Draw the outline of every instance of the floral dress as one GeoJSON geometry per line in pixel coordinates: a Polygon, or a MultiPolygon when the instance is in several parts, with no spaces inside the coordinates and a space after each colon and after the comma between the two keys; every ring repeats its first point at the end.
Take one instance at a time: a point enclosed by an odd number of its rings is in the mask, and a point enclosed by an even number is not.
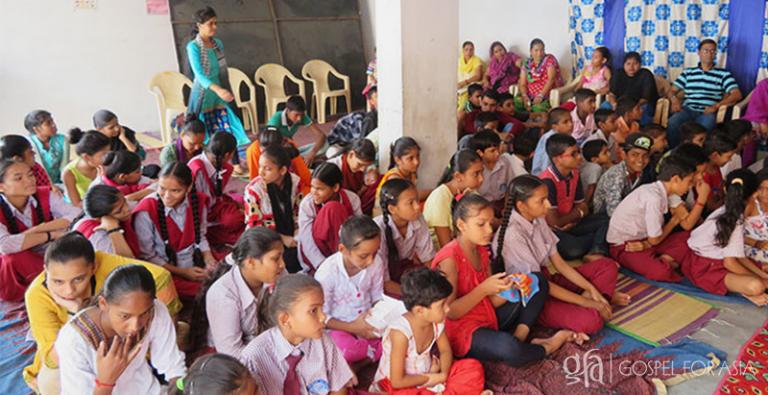
{"type": "MultiPolygon", "coordinates": [[[[744,226],[745,236],[755,240],[762,241],[768,240],[768,219],[759,202],[756,199],[755,204],[758,211],[758,215],[747,217],[744,222],[744,226]]],[[[745,253],[748,258],[761,263],[768,263],[768,251],[750,246],[745,243],[745,253]]]]}

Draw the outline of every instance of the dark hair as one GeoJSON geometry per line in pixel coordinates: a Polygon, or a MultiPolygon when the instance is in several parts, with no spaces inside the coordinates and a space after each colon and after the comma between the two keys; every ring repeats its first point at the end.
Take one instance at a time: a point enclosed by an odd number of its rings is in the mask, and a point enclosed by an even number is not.
{"type": "Polygon", "coordinates": [[[483,89],[481,85],[477,83],[473,83],[469,85],[467,89],[468,96],[471,97],[474,93],[478,92],[482,92],[483,89]]]}
{"type": "Polygon", "coordinates": [[[659,124],[651,123],[644,126],[641,130],[641,132],[647,135],[653,139],[655,139],[662,136],[666,136],[667,132],[666,128],[659,124]]]}
{"type": "Polygon", "coordinates": [[[246,380],[251,376],[250,372],[245,366],[232,356],[220,353],[213,353],[201,357],[196,360],[189,369],[185,377],[177,379],[177,383],[169,383],[169,394],[174,395],[223,395],[232,393],[241,387],[246,380]],[[178,381],[180,380],[183,391],[178,388],[178,381]]]}
{"type": "Polygon", "coordinates": [[[488,89],[484,91],[482,96],[485,97],[489,98],[497,102],[498,104],[498,95],[494,90],[488,89]]]}
{"type": "Polygon", "coordinates": [[[610,109],[607,109],[601,108],[595,111],[594,117],[595,125],[599,125],[606,122],[611,118],[617,116],[614,110],[610,109]]]}
{"type": "Polygon", "coordinates": [[[193,25],[192,36],[196,36],[199,32],[196,24],[203,24],[212,18],[217,16],[215,11],[211,6],[207,6],[203,8],[198,10],[194,14],[194,20],[195,24],[193,25]]]}
{"type": "Polygon", "coordinates": [[[701,50],[704,45],[708,45],[709,44],[713,45],[717,48],[718,45],[717,44],[713,39],[708,38],[701,41],[700,42],[698,46],[698,50],[701,50]]]}
{"type": "Polygon", "coordinates": [[[105,175],[108,179],[113,180],[120,174],[129,174],[141,169],[141,160],[140,156],[133,152],[125,150],[119,151],[110,151],[104,156],[103,163],[105,175]]]}
{"type": "MultiPolygon", "coordinates": [[[[121,199],[121,192],[116,188],[112,186],[103,184],[97,184],[90,187],[83,197],[83,210],[85,214],[94,219],[102,217],[111,213],[116,205],[121,199]]],[[[76,220],[71,223],[76,223],[76,220]]]]}
{"type": "Polygon", "coordinates": [[[623,96],[617,99],[617,103],[615,109],[616,114],[620,117],[631,111],[638,106],[638,100],[633,97],[629,96],[623,96]]]}
{"type": "Polygon", "coordinates": [[[627,52],[624,57],[622,64],[626,63],[628,60],[633,59],[642,64],[642,59],[639,53],[635,51],[630,51],[632,52],[627,52]]]}
{"type": "Polygon", "coordinates": [[[501,139],[497,133],[491,130],[480,130],[470,138],[469,145],[469,149],[475,152],[479,150],[479,151],[484,152],[486,149],[494,147],[499,147],[501,143],[501,139]]]}
{"type": "Polygon", "coordinates": [[[730,136],[723,133],[711,133],[707,138],[704,143],[703,147],[705,154],[709,157],[713,153],[723,154],[737,149],[737,141],[730,137],[730,136]]]}
{"type": "Polygon", "coordinates": [[[342,173],[338,166],[334,164],[327,162],[323,162],[313,171],[312,176],[313,179],[318,179],[329,187],[333,187],[337,185],[341,185],[343,177],[342,173]]]}
{"type": "Polygon", "coordinates": [[[480,112],[477,116],[476,120],[482,125],[484,125],[489,122],[499,121],[498,113],[494,112],[486,111],[484,112],[480,112]]]}
{"type": "Polygon", "coordinates": [[[737,143],[746,135],[750,134],[752,131],[752,126],[751,122],[743,119],[738,119],[732,120],[726,122],[721,125],[722,130],[727,134],[733,138],[737,143]]]}
{"type": "Polygon", "coordinates": [[[593,90],[585,88],[579,88],[574,92],[574,96],[576,103],[579,103],[589,99],[593,99],[597,96],[595,92],[593,90]]]}
{"type": "Polygon", "coordinates": [[[355,215],[348,218],[341,227],[340,234],[340,243],[350,250],[355,249],[361,242],[380,237],[380,229],[370,217],[365,215],[355,215]]]}
{"type": "Polygon", "coordinates": [[[498,95],[498,102],[503,104],[505,102],[509,100],[514,100],[514,96],[513,96],[508,92],[504,92],[498,95]]]}
{"type": "Polygon", "coordinates": [[[610,68],[610,66],[612,59],[612,55],[610,51],[607,47],[603,46],[598,46],[600,47],[595,48],[595,52],[599,52],[606,60],[605,66],[606,65],[610,68]]]}
{"type": "Polygon", "coordinates": [[[284,168],[282,167],[290,168],[291,164],[291,158],[286,150],[280,145],[271,145],[262,151],[261,155],[265,156],[267,158],[278,166],[278,168],[284,168]]]}
{"type": "Polygon", "coordinates": [[[437,185],[437,187],[452,180],[455,173],[463,173],[467,171],[472,164],[482,160],[475,151],[468,149],[464,149],[456,152],[452,157],[447,167],[441,177],[437,185]]]}
{"type": "Polygon", "coordinates": [[[513,153],[526,157],[534,152],[539,140],[538,134],[534,134],[525,132],[527,133],[520,133],[514,138],[513,143],[513,153]]]}
{"type": "Polygon", "coordinates": [[[311,276],[301,273],[294,273],[280,276],[276,282],[274,289],[269,297],[268,309],[269,327],[277,325],[277,317],[279,313],[288,311],[300,297],[304,293],[309,290],[313,290],[323,292],[321,284],[311,276]]]}
{"type": "Polygon", "coordinates": [[[375,146],[372,141],[366,138],[359,138],[352,141],[351,145],[346,150],[354,152],[357,158],[363,161],[370,162],[374,162],[376,159],[376,150],[375,146]]]}
{"type": "Polygon", "coordinates": [[[389,168],[392,168],[396,166],[395,159],[406,155],[413,149],[420,150],[420,146],[413,138],[404,136],[399,138],[394,141],[390,147],[390,161],[389,168]]]}
{"type": "Polygon", "coordinates": [[[727,246],[734,230],[739,222],[743,220],[744,211],[746,207],[748,199],[754,194],[758,186],[757,179],[754,173],[747,169],[738,169],[729,173],[724,184],[725,192],[724,203],[725,211],[716,219],[716,225],[717,231],[715,235],[715,244],[719,247],[723,248],[727,246]]]}
{"type": "MultiPolygon", "coordinates": [[[[200,203],[194,185],[192,173],[186,163],[175,161],[166,164],[160,171],[159,178],[166,177],[173,177],[180,183],[185,186],[192,186],[189,196],[191,207],[193,213],[195,246],[193,252],[193,258],[194,266],[199,267],[204,267],[205,265],[199,245],[201,238],[199,205],[200,203]]],[[[169,236],[167,228],[167,219],[165,213],[165,207],[162,199],[157,198],[157,213],[161,237],[164,242],[166,254],[170,263],[176,266],[177,260],[177,256],[175,250],[169,245],[169,236]]]]}
{"type": "Polygon", "coordinates": [[[301,96],[297,95],[293,95],[288,98],[285,105],[285,109],[288,111],[299,112],[306,112],[306,105],[305,101],[301,96]]]}
{"type": "Polygon", "coordinates": [[[598,157],[603,148],[607,146],[607,144],[604,140],[598,139],[594,139],[596,140],[591,140],[586,142],[582,147],[582,156],[586,162],[590,162],[592,158],[598,157]]]}
{"type": "Polygon", "coordinates": [[[181,133],[190,133],[194,135],[206,135],[206,128],[203,122],[196,118],[192,118],[187,120],[182,127],[181,133]]]}
{"type": "Polygon", "coordinates": [[[45,252],[44,259],[46,268],[52,263],[65,264],[76,259],[83,258],[90,265],[95,265],[95,255],[94,248],[90,241],[83,235],[79,232],[73,231],[64,235],[50,243],[45,252]]]}
{"type": "Polygon", "coordinates": [[[694,121],[690,121],[682,124],[679,129],[680,136],[683,141],[692,141],[696,135],[707,134],[707,129],[700,124],[694,121]]]}
{"type": "Polygon", "coordinates": [[[85,132],[78,128],[73,128],[68,131],[70,145],[71,144],[76,145],[76,150],[77,155],[94,155],[105,148],[109,148],[111,146],[111,142],[110,138],[99,132],[94,130],[90,130],[85,132]]]}
{"type": "Polygon", "coordinates": [[[396,178],[390,178],[382,185],[379,195],[380,206],[382,211],[383,227],[385,238],[388,266],[390,274],[390,278],[396,277],[395,273],[399,272],[398,267],[400,260],[399,252],[395,242],[391,227],[389,225],[391,214],[389,211],[389,205],[397,205],[400,196],[405,190],[412,189],[416,187],[408,180],[396,178]]]}
{"type": "Polygon", "coordinates": [[[146,267],[136,264],[125,264],[113,269],[104,282],[101,294],[109,304],[115,303],[124,295],[131,292],[140,291],[149,295],[154,300],[156,296],[156,285],[151,273],[146,267]]]}
{"type": "Polygon", "coordinates": [[[765,181],[768,181],[768,168],[764,168],[757,172],[756,176],[757,186],[759,187],[760,184],[765,181]]]}
{"type": "Polygon", "coordinates": [[[106,109],[102,109],[97,111],[92,118],[94,128],[99,129],[103,127],[108,123],[117,118],[116,114],[106,109]]]}
{"type": "MultiPolygon", "coordinates": [[[[0,195],[0,209],[7,220],[7,227],[10,234],[19,234],[20,231],[18,223],[4,195],[0,195]]],[[[33,226],[50,220],[50,218],[46,218],[41,204],[39,204],[39,198],[37,192],[30,197],[34,199],[36,204],[33,204],[34,211],[33,226]]],[[[7,171],[12,165],[20,164],[27,166],[25,163],[11,159],[0,160],[0,183],[4,182],[7,171]]]]}
{"type": "Polygon", "coordinates": [[[657,180],[662,181],[670,181],[675,175],[682,179],[690,175],[696,171],[696,166],[689,161],[678,156],[669,156],[661,162],[659,169],[659,173],[657,176],[657,180]]]}
{"type": "Polygon", "coordinates": [[[462,48],[467,47],[465,46],[470,45],[474,47],[474,43],[471,41],[464,41],[462,45],[462,48]]]}
{"type": "Polygon", "coordinates": [[[270,146],[276,144],[282,145],[283,137],[280,133],[277,128],[272,126],[269,126],[264,130],[258,133],[258,138],[261,149],[263,149],[270,146]]]}
{"type": "Polygon", "coordinates": [[[556,133],[549,138],[546,143],[546,150],[547,154],[552,162],[555,157],[563,154],[569,147],[576,146],[578,145],[577,141],[570,135],[556,133]]]}
{"type": "Polygon", "coordinates": [[[517,177],[512,180],[507,189],[507,197],[502,216],[502,222],[498,230],[497,246],[491,266],[494,273],[505,272],[505,265],[503,259],[504,240],[512,211],[516,209],[516,203],[526,201],[532,197],[534,190],[543,185],[545,185],[541,179],[531,175],[525,174],[517,177]]]}
{"type": "Polygon", "coordinates": [[[529,49],[533,49],[534,46],[539,45],[543,46],[545,45],[543,41],[539,38],[535,38],[530,42],[530,46],[529,49]]]}
{"type": "Polygon", "coordinates": [[[4,135],[0,140],[0,159],[4,160],[7,159],[23,158],[27,150],[32,149],[32,145],[28,139],[22,136],[16,135],[4,135]]]}
{"type": "Polygon", "coordinates": [[[408,272],[402,277],[401,286],[401,297],[406,309],[410,311],[416,306],[420,306],[428,308],[434,303],[447,298],[453,292],[453,287],[441,272],[424,267],[420,267],[408,272]]]}
{"type": "Polygon", "coordinates": [[[492,58],[495,47],[499,46],[503,48],[506,52],[507,50],[506,46],[499,41],[495,41],[490,45],[489,54],[492,58]]]}
{"type": "Polygon", "coordinates": [[[36,127],[38,127],[44,123],[47,119],[52,119],[52,115],[48,111],[42,110],[34,110],[27,114],[24,119],[24,125],[30,134],[35,134],[34,129],[36,127]]]}
{"type": "Polygon", "coordinates": [[[224,156],[233,153],[237,156],[237,143],[235,138],[232,134],[225,132],[215,132],[205,149],[206,153],[213,156],[211,161],[214,166],[216,171],[213,178],[214,184],[214,193],[216,197],[221,196],[223,191],[221,171],[225,163],[224,156]]]}
{"type": "Polygon", "coordinates": [[[569,111],[561,107],[557,107],[549,111],[548,115],[547,124],[547,129],[552,129],[554,125],[558,123],[563,119],[572,117],[569,111]]]}
{"type": "Polygon", "coordinates": [[[456,225],[458,220],[467,221],[474,209],[475,212],[488,208],[492,208],[492,204],[487,199],[476,193],[470,192],[461,197],[452,208],[453,227],[455,231],[459,231],[456,225]]]}
{"type": "Polygon", "coordinates": [[[703,148],[695,144],[691,143],[683,143],[671,151],[670,155],[674,155],[690,162],[695,167],[708,162],[708,157],[704,152],[703,148]]]}

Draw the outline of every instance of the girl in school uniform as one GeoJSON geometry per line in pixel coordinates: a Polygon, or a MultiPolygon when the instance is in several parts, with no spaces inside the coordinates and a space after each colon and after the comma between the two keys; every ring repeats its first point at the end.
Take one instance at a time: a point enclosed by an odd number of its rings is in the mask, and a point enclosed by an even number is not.
{"type": "Polygon", "coordinates": [[[26,115],[24,121],[25,128],[29,133],[29,138],[36,152],[43,167],[44,167],[53,184],[59,184],[62,182],[61,175],[62,167],[69,162],[69,150],[65,136],[57,133],[57,126],[50,113],[44,110],[34,110],[26,115]]]}
{"type": "Polygon", "coordinates": [[[25,367],[23,374],[25,380],[32,389],[43,395],[60,393],[59,364],[59,357],[53,346],[60,330],[74,314],[91,302],[101,291],[107,276],[117,267],[132,263],[142,265],[150,271],[155,282],[156,296],[165,306],[173,317],[182,307],[168,271],[156,265],[133,260],[99,251],[95,252],[89,240],[77,232],[71,232],[51,243],[45,258],[45,271],[35,278],[25,295],[25,303],[30,325],[30,332],[37,345],[37,351],[32,365],[25,367]]]}
{"type": "Polygon", "coordinates": [[[596,333],[612,315],[611,304],[624,305],[629,303],[629,295],[615,292],[618,264],[609,258],[602,258],[583,264],[575,269],[568,265],[557,251],[557,237],[546,222],[546,214],[550,207],[547,186],[538,178],[524,174],[514,179],[508,188],[506,205],[501,225],[494,241],[494,249],[498,265],[498,271],[504,271],[508,274],[522,273],[535,275],[549,282],[549,296],[538,318],[541,324],[548,327],[569,329],[577,332],[596,333]],[[558,271],[553,275],[548,268],[550,264],[558,271]]]}
{"type": "Polygon", "coordinates": [[[278,279],[270,297],[268,306],[269,321],[274,326],[262,333],[247,345],[239,358],[257,380],[261,392],[267,394],[322,394],[345,395],[352,392],[350,387],[356,382],[354,374],[346,362],[342,353],[331,338],[324,330],[327,316],[324,312],[324,295],[322,286],[318,281],[307,275],[298,273],[282,276],[278,279]]]}
{"type": "MultiPolygon", "coordinates": [[[[400,137],[390,146],[390,160],[389,169],[381,178],[378,185],[375,196],[380,196],[380,190],[384,183],[391,178],[401,178],[411,181],[415,186],[417,183],[417,174],[420,163],[420,147],[416,141],[410,137],[400,137]]],[[[419,200],[424,201],[432,190],[419,190],[419,200]]]]}
{"type": "Polygon", "coordinates": [[[247,149],[247,159],[250,179],[255,178],[259,173],[259,166],[261,153],[269,147],[275,145],[282,147],[287,151],[291,159],[289,169],[290,172],[300,177],[302,186],[301,191],[306,196],[309,192],[312,173],[303,158],[300,154],[298,148],[293,141],[283,136],[275,126],[267,126],[263,131],[259,132],[258,137],[247,149]]]}
{"type": "Polygon", "coordinates": [[[135,153],[128,151],[112,151],[105,154],[102,165],[103,174],[92,182],[91,186],[102,184],[117,188],[125,197],[128,201],[134,203],[139,201],[154,191],[152,187],[153,181],[149,178],[142,175],[142,169],[141,158],[135,153]]]}
{"type": "Polygon", "coordinates": [[[288,153],[283,147],[276,145],[271,145],[260,155],[259,164],[259,174],[245,187],[246,223],[247,228],[263,226],[277,231],[285,248],[284,257],[288,271],[292,273],[300,271],[301,266],[298,260],[296,235],[298,227],[299,206],[304,196],[300,191],[301,179],[296,175],[289,172],[290,158],[288,153]]]}
{"type": "Polygon", "coordinates": [[[84,132],[77,128],[72,128],[69,133],[69,140],[70,144],[76,144],[76,152],[79,157],[67,164],[62,173],[62,179],[64,184],[67,200],[73,205],[77,207],[82,207],[82,198],[85,194],[88,188],[98,174],[98,168],[102,165],[104,156],[110,151],[110,139],[104,135],[96,131],[92,131],[84,132]]]}
{"type": "Polygon", "coordinates": [[[194,298],[209,272],[214,269],[217,263],[211,252],[206,236],[207,223],[206,196],[195,190],[191,171],[185,163],[171,162],[161,170],[158,183],[158,191],[146,197],[135,207],[133,215],[133,225],[139,239],[140,259],[160,265],[172,273],[174,283],[181,297],[189,299],[194,298]]]}
{"type": "Polygon", "coordinates": [[[203,153],[191,159],[188,163],[193,175],[196,189],[210,198],[207,204],[209,225],[209,242],[215,247],[219,247],[234,244],[243,232],[245,227],[242,207],[229,195],[224,192],[234,170],[233,166],[229,163],[237,152],[237,144],[233,134],[221,132],[213,135],[203,153]]]}
{"type": "Polygon", "coordinates": [[[204,303],[199,303],[193,313],[192,320],[195,324],[191,332],[191,340],[194,348],[212,350],[238,358],[245,347],[266,326],[265,317],[259,316],[258,308],[264,294],[286,268],[282,257],[283,249],[280,237],[275,231],[262,227],[255,227],[246,231],[238,241],[232,253],[210,278],[198,297],[204,303]]]}
{"type": "Polygon", "coordinates": [[[697,286],[713,294],[724,295],[728,292],[738,292],[755,304],[761,306],[768,304],[768,295],[766,291],[768,284],[768,272],[763,271],[756,263],[745,256],[744,228],[743,219],[746,208],[757,189],[757,179],[751,171],[744,169],[732,171],[725,180],[725,204],[708,216],[706,220],[690,234],[687,244],[690,250],[681,261],[681,270],[686,277],[697,286]]]}
{"type": "Polygon", "coordinates": [[[131,210],[125,196],[117,188],[107,185],[92,185],[86,193],[83,202],[83,213],[78,220],[74,221],[73,229],[83,234],[93,245],[97,250],[130,258],[140,257],[140,251],[138,238],[132,224],[131,210]]]}
{"type": "Polygon", "coordinates": [[[435,234],[439,248],[451,242],[453,234],[453,221],[451,213],[451,209],[457,195],[476,190],[482,185],[484,166],[482,159],[473,150],[459,150],[454,154],[440,180],[436,189],[431,192],[424,205],[424,217],[431,231],[435,234]]]}
{"type": "Polygon", "coordinates": [[[0,282],[0,300],[11,301],[21,300],[28,285],[43,269],[43,255],[49,242],[62,236],[70,226],[70,222],[79,214],[80,210],[66,203],[61,196],[44,187],[37,187],[33,173],[27,163],[11,160],[2,160],[0,164],[0,282]]]}
{"type": "Polygon", "coordinates": [[[328,163],[322,163],[314,170],[311,185],[311,193],[301,201],[299,211],[299,229],[297,241],[300,261],[313,273],[323,262],[326,258],[338,250],[339,242],[339,231],[342,225],[350,216],[362,214],[360,199],[354,192],[341,188],[342,176],[341,170],[335,165],[328,163]]]}
{"type": "Polygon", "coordinates": [[[385,263],[384,278],[384,289],[389,295],[400,296],[400,277],[407,271],[419,267],[429,267],[435,254],[434,245],[430,236],[428,227],[420,211],[417,188],[410,181],[402,179],[390,179],[381,187],[380,198],[382,215],[377,216],[374,220],[380,228],[382,243],[377,255],[385,263]]]}
{"type": "Polygon", "coordinates": [[[170,383],[169,395],[228,395],[232,394],[243,395],[256,395],[260,393],[255,379],[244,365],[232,356],[220,353],[215,353],[198,358],[190,367],[185,377],[177,379],[175,383],[170,383]]]}
{"type": "Polygon", "coordinates": [[[454,355],[461,358],[468,357],[484,361],[500,361],[515,367],[539,360],[558,349],[566,342],[573,341],[580,343],[588,339],[586,335],[568,330],[560,330],[551,337],[528,340],[531,328],[536,321],[548,296],[547,282],[540,281],[539,290],[526,304],[509,302],[497,295],[515,286],[505,273],[491,274],[489,246],[493,236],[492,222],[494,215],[492,204],[478,194],[470,193],[461,198],[454,209],[454,219],[457,237],[441,249],[432,261],[432,267],[441,269],[452,286],[453,290],[447,301],[449,308],[446,324],[446,332],[454,355]]]}
{"type": "Polygon", "coordinates": [[[44,167],[35,161],[35,153],[29,140],[21,136],[15,135],[7,135],[0,138],[0,160],[12,160],[21,161],[27,164],[31,169],[34,175],[37,187],[43,187],[52,188],[52,183],[44,167]]]}
{"type": "Polygon", "coordinates": [[[342,188],[355,192],[361,200],[361,208],[363,213],[367,215],[371,215],[375,202],[375,197],[376,188],[373,187],[378,184],[379,173],[374,168],[369,175],[368,168],[374,164],[376,158],[376,150],[374,144],[368,139],[362,138],[353,141],[346,151],[341,154],[330,159],[327,162],[337,165],[342,171],[342,188]]]}
{"type": "Polygon", "coordinates": [[[375,333],[374,327],[367,323],[365,319],[373,305],[383,298],[383,264],[377,255],[380,245],[380,229],[370,217],[359,215],[349,218],[341,228],[339,251],[324,262],[315,274],[315,278],[322,285],[325,298],[324,310],[328,318],[326,324],[330,335],[336,344],[342,351],[347,362],[351,364],[367,359],[378,361],[381,355],[381,343],[380,334],[375,333]]]}
{"type": "Polygon", "coordinates": [[[184,354],[176,346],[176,333],[173,322],[166,306],[156,299],[156,285],[149,270],[143,266],[128,264],[115,269],[106,277],[97,305],[82,310],[61,329],[56,340],[55,349],[59,357],[62,395],[75,394],[140,394],[157,395],[164,390],[152,370],[173,382],[186,373],[184,354]]]}
{"type": "Polygon", "coordinates": [[[203,148],[204,142],[207,136],[204,123],[192,115],[192,119],[187,120],[182,127],[177,140],[163,148],[160,153],[160,166],[163,167],[168,163],[177,161],[186,163],[192,158],[200,154],[203,148]]]}

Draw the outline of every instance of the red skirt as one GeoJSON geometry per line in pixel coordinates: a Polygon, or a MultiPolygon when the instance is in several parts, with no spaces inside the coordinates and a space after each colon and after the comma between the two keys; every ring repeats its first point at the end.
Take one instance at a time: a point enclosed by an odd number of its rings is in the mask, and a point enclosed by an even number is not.
{"type": "Polygon", "coordinates": [[[17,253],[2,255],[0,258],[0,300],[12,302],[24,300],[24,294],[28,286],[44,269],[44,261],[42,256],[29,250],[25,250],[17,253]]]}

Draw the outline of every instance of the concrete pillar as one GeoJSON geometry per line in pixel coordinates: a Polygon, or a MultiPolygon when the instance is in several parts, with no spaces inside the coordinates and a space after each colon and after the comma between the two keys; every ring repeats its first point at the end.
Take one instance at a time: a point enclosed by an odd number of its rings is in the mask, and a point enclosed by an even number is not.
{"type": "Polygon", "coordinates": [[[376,0],[376,30],[379,119],[379,155],[382,169],[386,171],[389,161],[389,148],[391,143],[401,136],[412,136],[421,146],[421,163],[418,176],[420,188],[434,188],[456,147],[456,72],[458,57],[458,0],[376,0]]]}

